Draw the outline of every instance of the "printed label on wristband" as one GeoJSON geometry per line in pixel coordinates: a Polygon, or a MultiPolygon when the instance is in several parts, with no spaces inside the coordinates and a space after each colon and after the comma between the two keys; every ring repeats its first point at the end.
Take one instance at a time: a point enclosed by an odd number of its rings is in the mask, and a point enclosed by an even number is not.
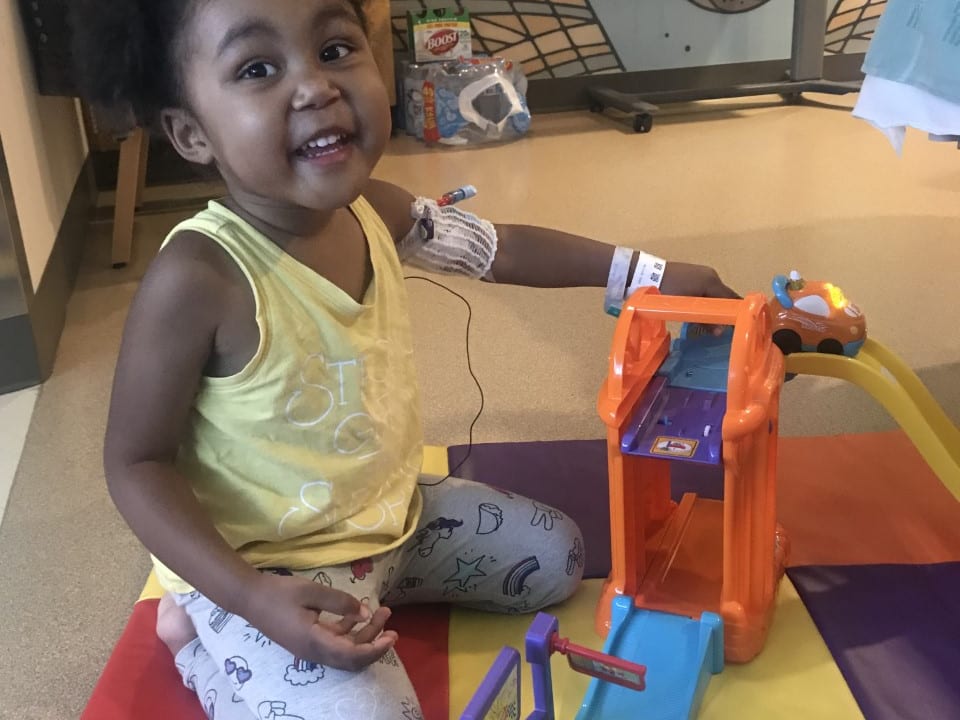
{"type": "Polygon", "coordinates": [[[640,252],[640,256],[638,260],[630,286],[626,296],[628,297],[641,287],[655,287],[659,289],[661,284],[666,263],[663,259],[645,252],[640,252]]]}

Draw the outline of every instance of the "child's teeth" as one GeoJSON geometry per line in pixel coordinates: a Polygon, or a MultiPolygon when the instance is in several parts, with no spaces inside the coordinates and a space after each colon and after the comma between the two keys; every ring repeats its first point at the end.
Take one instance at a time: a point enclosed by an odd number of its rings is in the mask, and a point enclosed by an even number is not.
{"type": "Polygon", "coordinates": [[[306,146],[313,148],[322,148],[336,143],[341,137],[334,135],[328,137],[315,139],[308,142],[306,146]]]}
{"type": "Polygon", "coordinates": [[[343,140],[343,135],[332,135],[327,137],[311,140],[304,144],[302,152],[306,152],[310,150],[315,150],[322,149],[337,143],[343,140]]]}

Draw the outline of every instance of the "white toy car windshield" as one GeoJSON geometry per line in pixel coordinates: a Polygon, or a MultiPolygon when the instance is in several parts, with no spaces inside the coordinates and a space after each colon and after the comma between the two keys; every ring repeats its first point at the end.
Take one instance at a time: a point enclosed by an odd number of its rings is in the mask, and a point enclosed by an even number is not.
{"type": "Polygon", "coordinates": [[[804,312],[822,317],[830,317],[830,308],[827,302],[822,297],[815,295],[810,295],[797,299],[794,304],[795,308],[804,312]]]}

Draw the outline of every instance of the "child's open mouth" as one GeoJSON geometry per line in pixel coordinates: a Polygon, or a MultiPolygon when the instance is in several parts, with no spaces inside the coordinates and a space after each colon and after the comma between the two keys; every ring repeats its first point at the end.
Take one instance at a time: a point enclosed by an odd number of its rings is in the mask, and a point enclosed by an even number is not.
{"type": "Polygon", "coordinates": [[[317,137],[301,145],[295,152],[296,157],[311,160],[326,158],[333,159],[347,149],[351,139],[346,133],[337,132],[317,137]]]}

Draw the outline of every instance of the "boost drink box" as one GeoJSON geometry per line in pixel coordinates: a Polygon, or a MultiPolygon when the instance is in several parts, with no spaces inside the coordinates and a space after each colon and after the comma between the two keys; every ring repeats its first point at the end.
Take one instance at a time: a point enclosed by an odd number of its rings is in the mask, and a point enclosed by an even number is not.
{"type": "Polygon", "coordinates": [[[472,57],[472,46],[469,13],[465,10],[460,11],[442,8],[417,12],[407,11],[409,44],[411,49],[413,62],[418,63],[453,60],[472,57]]]}

